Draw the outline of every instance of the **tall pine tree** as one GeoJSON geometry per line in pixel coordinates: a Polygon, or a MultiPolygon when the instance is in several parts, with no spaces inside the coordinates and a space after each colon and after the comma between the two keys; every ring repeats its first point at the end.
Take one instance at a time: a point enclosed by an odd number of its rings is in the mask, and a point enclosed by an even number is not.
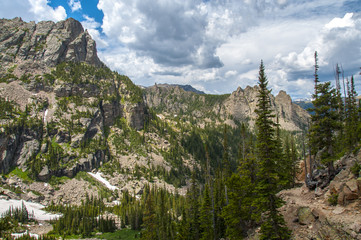
{"type": "Polygon", "coordinates": [[[356,130],[358,127],[358,109],[356,101],[356,97],[357,95],[354,84],[354,77],[352,76],[349,84],[348,80],[347,83],[347,94],[345,110],[345,143],[347,148],[351,150],[355,145],[358,141],[358,131],[356,130]]]}
{"type": "Polygon", "coordinates": [[[333,156],[335,155],[336,143],[337,132],[341,129],[341,123],[340,118],[339,107],[336,90],[332,88],[330,82],[326,82],[317,84],[316,88],[317,94],[317,99],[314,94],[313,106],[314,104],[314,115],[311,116],[312,123],[309,130],[309,142],[311,149],[312,154],[315,155],[320,151],[321,162],[327,165],[329,172],[329,179],[334,175],[333,156]]]}
{"type": "Polygon", "coordinates": [[[270,91],[267,87],[268,83],[265,72],[263,61],[261,61],[259,72],[259,90],[257,107],[256,111],[257,117],[256,121],[257,135],[256,152],[259,165],[257,176],[257,184],[256,188],[257,194],[256,205],[263,215],[263,220],[261,224],[261,234],[260,239],[290,239],[290,232],[285,225],[285,222],[282,215],[279,213],[278,209],[282,204],[282,200],[276,196],[278,190],[279,180],[279,163],[278,154],[276,151],[278,145],[275,134],[275,130],[276,124],[271,120],[276,116],[272,113],[270,98],[270,91]]]}

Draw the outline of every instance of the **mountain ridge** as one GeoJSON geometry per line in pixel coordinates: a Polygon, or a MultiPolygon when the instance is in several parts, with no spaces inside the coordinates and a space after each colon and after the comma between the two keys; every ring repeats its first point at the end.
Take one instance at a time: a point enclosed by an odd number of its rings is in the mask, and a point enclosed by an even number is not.
{"type": "MultiPolygon", "coordinates": [[[[198,118],[202,117],[206,118],[211,117],[220,116],[223,121],[228,120],[247,121],[252,127],[254,124],[256,104],[257,104],[258,86],[247,86],[244,90],[240,87],[230,94],[217,95],[205,94],[198,94],[186,91],[180,87],[169,85],[155,85],[145,89],[145,101],[150,108],[155,108],[159,112],[165,111],[173,115],[183,115],[184,113],[198,118]]],[[[277,96],[270,95],[271,103],[273,109],[278,117],[281,128],[291,131],[301,131],[306,128],[307,120],[309,116],[308,112],[292,102],[291,97],[284,91],[280,91],[277,96]]]]}

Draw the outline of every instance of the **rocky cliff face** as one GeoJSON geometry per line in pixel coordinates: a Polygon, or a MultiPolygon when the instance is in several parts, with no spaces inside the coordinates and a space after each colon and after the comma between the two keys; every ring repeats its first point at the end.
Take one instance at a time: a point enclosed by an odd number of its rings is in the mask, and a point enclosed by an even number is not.
{"type": "MultiPolygon", "coordinates": [[[[150,107],[173,114],[188,114],[198,118],[221,117],[223,121],[231,118],[235,120],[248,122],[252,127],[256,118],[255,110],[257,107],[258,86],[253,87],[239,88],[230,95],[203,95],[187,92],[178,87],[169,85],[158,85],[146,89],[145,100],[150,107]]],[[[274,112],[278,117],[281,128],[291,131],[300,131],[306,127],[309,116],[306,110],[293,103],[289,95],[285,91],[280,91],[276,97],[270,94],[271,104],[274,112]]]]}
{"type": "Polygon", "coordinates": [[[18,18],[10,20],[4,19],[0,19],[0,59],[2,67],[6,69],[14,65],[18,65],[17,71],[21,74],[36,70],[43,71],[49,67],[53,67],[64,61],[85,62],[91,65],[98,66],[104,66],[97,56],[95,42],[90,36],[87,31],[85,31],[80,23],[72,18],[56,23],[49,21],[44,21],[37,24],[34,22],[27,23],[18,18]]]}
{"type": "Polygon", "coordinates": [[[147,113],[147,109],[143,101],[141,90],[137,87],[126,77],[113,72],[102,63],[97,56],[95,43],[77,20],[69,19],[56,23],[51,22],[27,23],[18,18],[12,20],[0,19],[0,105],[2,112],[0,116],[0,173],[7,173],[11,168],[16,167],[27,170],[40,180],[48,180],[52,175],[61,176],[65,175],[71,177],[81,170],[89,171],[108,161],[111,156],[108,145],[107,138],[111,128],[115,128],[119,119],[124,119],[130,127],[139,130],[143,128],[147,113]]]}

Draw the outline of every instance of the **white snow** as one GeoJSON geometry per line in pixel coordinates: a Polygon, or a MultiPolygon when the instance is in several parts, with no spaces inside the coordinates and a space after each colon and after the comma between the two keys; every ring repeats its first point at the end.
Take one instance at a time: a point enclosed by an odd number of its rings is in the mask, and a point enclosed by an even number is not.
{"type": "Polygon", "coordinates": [[[61,215],[59,214],[55,214],[49,213],[43,210],[44,206],[38,203],[28,202],[19,200],[9,199],[11,200],[0,199],[0,216],[6,212],[6,210],[7,212],[12,205],[13,208],[17,207],[20,208],[22,207],[22,203],[23,201],[25,205],[29,214],[30,215],[34,214],[34,218],[37,220],[48,220],[55,219],[61,217],[61,215]]]}
{"type": "Polygon", "coordinates": [[[93,177],[97,179],[97,180],[101,182],[109,189],[113,191],[117,189],[119,188],[115,186],[114,186],[109,183],[109,181],[108,181],[102,177],[102,173],[100,172],[94,173],[96,174],[89,172],[87,173],[89,174],[93,177]]]}
{"type": "Polygon", "coordinates": [[[48,113],[48,109],[47,108],[44,114],[43,122],[46,122],[46,118],[48,113]]]}
{"type": "MultiPolygon", "coordinates": [[[[12,233],[11,236],[13,236],[15,239],[27,234],[28,234],[28,232],[27,230],[26,232],[22,233],[12,233]]],[[[29,234],[31,237],[35,237],[37,239],[40,237],[38,236],[40,235],[36,234],[29,233],[29,234]]]]}
{"type": "Polygon", "coordinates": [[[117,200],[112,201],[112,203],[116,205],[121,205],[121,202],[117,200]]]}

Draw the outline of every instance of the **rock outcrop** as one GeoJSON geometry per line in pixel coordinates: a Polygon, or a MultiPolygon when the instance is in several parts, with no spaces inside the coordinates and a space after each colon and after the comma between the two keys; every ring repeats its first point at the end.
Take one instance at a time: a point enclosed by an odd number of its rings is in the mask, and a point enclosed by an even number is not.
{"type": "Polygon", "coordinates": [[[18,65],[18,74],[22,74],[34,71],[44,71],[49,67],[53,67],[64,61],[83,62],[99,67],[104,65],[99,59],[97,55],[95,42],[91,37],[88,32],[84,30],[81,24],[77,21],[71,18],[56,23],[49,21],[43,21],[36,24],[35,22],[25,22],[20,18],[15,18],[11,20],[0,19],[0,59],[3,68],[8,68],[14,65],[18,65]]]}

